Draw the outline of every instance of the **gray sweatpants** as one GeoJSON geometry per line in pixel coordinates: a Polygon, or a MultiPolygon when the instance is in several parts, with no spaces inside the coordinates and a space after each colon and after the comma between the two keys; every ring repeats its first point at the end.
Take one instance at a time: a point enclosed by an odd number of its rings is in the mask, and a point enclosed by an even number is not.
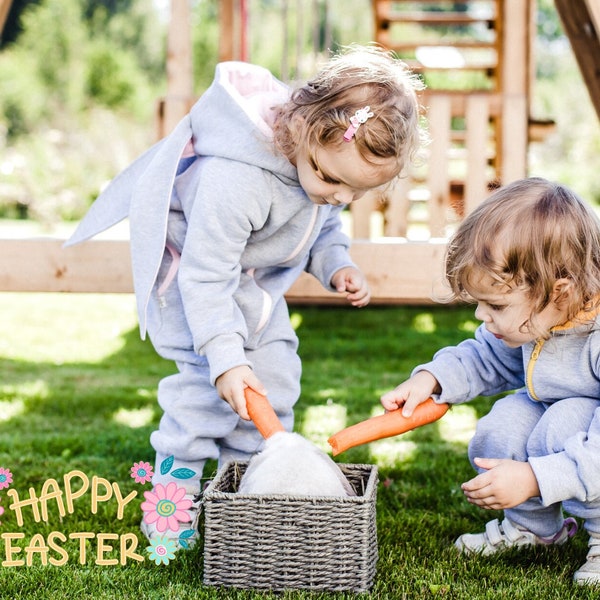
{"type": "MultiPolygon", "coordinates": [[[[598,402],[587,398],[569,398],[550,404],[532,401],[525,393],[517,393],[498,400],[492,407],[491,411],[478,422],[475,435],[469,445],[469,458],[475,469],[481,472],[473,463],[474,458],[505,458],[526,462],[529,457],[544,456],[562,451],[566,440],[578,432],[587,431],[595,411],[598,407],[598,402]]],[[[560,503],[544,506],[541,499],[536,497],[505,511],[505,517],[539,536],[548,537],[556,533],[563,524],[563,508],[571,514],[584,519],[586,529],[591,533],[600,533],[600,501],[585,502],[575,499],[568,499],[560,503]]]]}
{"type": "MultiPolygon", "coordinates": [[[[172,285],[166,293],[166,306],[159,306],[155,296],[150,300],[148,330],[157,353],[164,358],[175,362],[178,372],[161,380],[158,389],[158,402],[164,412],[157,430],[152,433],[150,441],[156,451],[153,484],[165,484],[175,479],[180,487],[184,487],[191,493],[198,493],[204,464],[209,459],[218,459],[220,465],[231,459],[245,460],[262,449],[264,440],[252,423],[241,419],[225,401],[218,396],[216,389],[210,382],[210,371],[206,358],[195,353],[176,285],[172,285]]],[[[269,399],[287,431],[292,431],[294,421],[293,407],[299,398],[300,390],[301,362],[297,353],[298,341],[290,324],[285,304],[282,300],[274,309],[271,320],[261,333],[260,342],[253,340],[254,347],[245,349],[245,354],[255,373],[268,390],[269,399]]]]}

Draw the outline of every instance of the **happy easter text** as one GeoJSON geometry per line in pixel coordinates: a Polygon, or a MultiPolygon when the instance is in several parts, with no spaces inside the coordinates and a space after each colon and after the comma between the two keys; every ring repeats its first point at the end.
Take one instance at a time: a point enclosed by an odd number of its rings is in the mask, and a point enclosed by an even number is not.
{"type": "MultiPolygon", "coordinates": [[[[4,567],[32,566],[34,564],[61,566],[69,562],[70,556],[63,544],[69,540],[75,541],[78,549],[75,553],[79,563],[84,565],[92,556],[96,565],[125,565],[128,560],[144,561],[144,557],[137,553],[138,539],[134,533],[117,534],[113,533],[73,532],[66,535],[59,531],[52,531],[46,535],[34,534],[24,546],[25,533],[1,533],[0,538],[4,543],[4,560],[0,563],[4,567]],[[88,542],[94,547],[95,541],[95,549],[88,553],[88,542]]],[[[86,494],[90,495],[90,509],[92,514],[97,514],[99,504],[109,502],[113,497],[117,504],[117,519],[122,521],[125,507],[137,496],[137,491],[133,491],[124,497],[118,484],[96,475],[90,479],[83,471],[73,470],[63,476],[62,487],[56,479],[46,479],[38,496],[33,486],[28,489],[28,496],[21,497],[15,489],[10,489],[5,493],[12,501],[8,508],[15,513],[18,526],[23,526],[26,517],[32,516],[35,522],[49,523],[48,506],[55,506],[61,518],[75,511],[75,502],[86,494]]]]}

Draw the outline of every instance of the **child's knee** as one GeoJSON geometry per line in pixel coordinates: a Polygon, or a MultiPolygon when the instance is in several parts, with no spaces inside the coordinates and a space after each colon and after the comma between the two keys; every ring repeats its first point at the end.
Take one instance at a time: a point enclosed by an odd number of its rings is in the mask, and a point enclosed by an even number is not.
{"type": "Polygon", "coordinates": [[[541,456],[564,451],[566,440],[579,432],[587,432],[594,414],[597,407],[597,401],[587,398],[568,398],[551,404],[540,418],[530,437],[528,444],[528,452],[530,456],[541,456]]]}
{"type": "Polygon", "coordinates": [[[531,433],[543,412],[543,407],[533,406],[531,401],[520,395],[516,394],[498,400],[489,413],[478,421],[475,434],[469,446],[469,457],[472,463],[475,457],[490,458],[509,458],[517,460],[527,460],[527,444],[531,433]]]}

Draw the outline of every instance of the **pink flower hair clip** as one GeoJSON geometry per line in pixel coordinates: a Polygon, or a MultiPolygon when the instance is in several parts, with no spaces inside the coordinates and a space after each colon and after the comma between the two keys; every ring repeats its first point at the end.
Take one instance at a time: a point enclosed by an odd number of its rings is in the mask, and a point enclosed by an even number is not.
{"type": "Polygon", "coordinates": [[[350,142],[353,138],[360,125],[366,122],[370,118],[374,116],[374,112],[370,112],[370,105],[356,111],[354,115],[350,119],[350,124],[343,137],[346,142],[350,142]]]}

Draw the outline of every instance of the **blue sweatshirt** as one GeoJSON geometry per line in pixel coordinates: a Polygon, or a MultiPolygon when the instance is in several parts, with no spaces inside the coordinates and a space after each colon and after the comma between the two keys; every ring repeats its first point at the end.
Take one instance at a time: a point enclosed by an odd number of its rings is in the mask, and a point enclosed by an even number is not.
{"type": "MultiPolygon", "coordinates": [[[[553,328],[549,339],[533,341],[517,348],[510,348],[487,331],[483,325],[478,328],[474,338],[438,351],[431,362],[418,366],[413,373],[423,370],[432,373],[439,383],[442,391],[435,400],[452,404],[465,402],[479,395],[491,395],[519,389],[535,402],[553,403],[569,398],[590,398],[596,400],[600,409],[600,315],[587,315],[592,319],[592,324],[582,324],[581,319],[553,328]]],[[[570,499],[587,502],[600,501],[600,410],[597,409],[588,431],[579,433],[566,440],[564,451],[546,456],[528,458],[536,476],[544,506],[570,499]]]]}

